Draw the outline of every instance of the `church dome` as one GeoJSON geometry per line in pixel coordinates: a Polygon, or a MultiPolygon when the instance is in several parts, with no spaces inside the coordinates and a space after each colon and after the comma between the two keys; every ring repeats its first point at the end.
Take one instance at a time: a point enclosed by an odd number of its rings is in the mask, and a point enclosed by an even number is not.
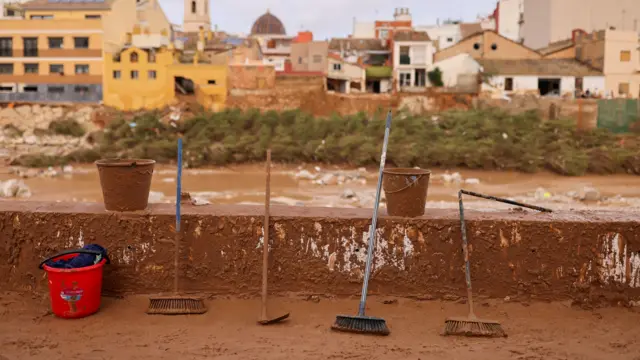
{"type": "Polygon", "coordinates": [[[258,18],[254,23],[251,30],[251,35],[287,35],[283,24],[277,17],[273,15],[267,10],[267,12],[258,18]]]}

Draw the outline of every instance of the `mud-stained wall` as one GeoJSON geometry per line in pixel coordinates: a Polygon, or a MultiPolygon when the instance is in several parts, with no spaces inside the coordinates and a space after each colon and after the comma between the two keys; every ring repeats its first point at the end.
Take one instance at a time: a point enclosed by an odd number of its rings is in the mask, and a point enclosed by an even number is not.
{"type": "MultiPolygon", "coordinates": [[[[571,298],[580,302],[606,304],[625,302],[640,297],[640,221],[631,214],[611,212],[572,212],[544,214],[511,210],[503,212],[469,212],[468,233],[471,246],[471,265],[474,290],[480,295],[501,298],[551,300],[571,298]]],[[[0,202],[0,289],[46,291],[46,279],[37,266],[43,258],[60,250],[97,242],[110,250],[112,264],[105,268],[104,293],[151,293],[171,290],[173,265],[173,206],[156,204],[147,212],[123,214],[106,213],[100,204],[83,204],[0,202]]],[[[317,209],[293,207],[274,207],[271,226],[270,287],[274,292],[298,292],[357,296],[362,279],[370,212],[362,209],[317,209]]],[[[425,298],[449,298],[464,295],[465,289],[458,213],[450,210],[431,210],[426,217],[415,219],[381,217],[370,289],[372,293],[425,298]]],[[[185,291],[219,294],[258,294],[263,236],[261,206],[211,206],[185,207],[183,213],[184,242],[182,247],[181,286],[185,291]]]]}

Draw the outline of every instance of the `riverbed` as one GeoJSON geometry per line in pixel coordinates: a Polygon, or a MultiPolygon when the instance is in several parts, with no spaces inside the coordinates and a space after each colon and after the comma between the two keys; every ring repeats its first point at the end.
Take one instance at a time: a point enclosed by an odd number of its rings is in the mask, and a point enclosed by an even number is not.
{"type": "MultiPolygon", "coordinates": [[[[640,211],[640,177],[629,175],[593,175],[578,177],[567,177],[549,173],[526,174],[515,172],[461,170],[447,170],[437,169],[432,171],[428,194],[427,208],[457,208],[457,191],[462,188],[478,192],[536,204],[556,209],[625,209],[631,211],[640,211]]],[[[318,165],[297,166],[274,164],[272,172],[271,193],[273,203],[298,206],[343,207],[372,207],[374,201],[377,176],[377,169],[351,169],[318,165]]],[[[265,173],[263,164],[219,168],[191,169],[183,170],[183,190],[188,192],[195,198],[218,204],[263,204],[265,193],[265,173]]],[[[49,201],[100,202],[102,198],[98,173],[93,165],[83,165],[65,169],[33,170],[6,168],[0,169],[0,182],[21,177],[23,182],[30,188],[31,196],[26,200],[49,201]]],[[[162,202],[169,203],[175,201],[176,167],[158,165],[153,176],[150,199],[152,203],[162,202]]],[[[471,208],[504,208],[506,205],[483,200],[469,199],[465,202],[471,208]]]]}

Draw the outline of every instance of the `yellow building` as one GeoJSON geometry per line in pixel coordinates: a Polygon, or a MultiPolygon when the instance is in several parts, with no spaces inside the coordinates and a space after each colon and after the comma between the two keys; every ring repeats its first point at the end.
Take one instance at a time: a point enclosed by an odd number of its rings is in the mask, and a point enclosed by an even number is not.
{"type": "Polygon", "coordinates": [[[24,18],[0,20],[0,102],[22,101],[27,102],[98,102],[102,100],[103,52],[112,52],[120,50],[127,40],[126,34],[143,16],[153,30],[169,32],[171,28],[156,0],[99,0],[95,1],[77,0],[33,0],[22,5],[24,18]]]}
{"type": "Polygon", "coordinates": [[[179,58],[179,51],[174,48],[167,36],[161,36],[136,29],[133,34],[129,34],[130,40],[123,50],[116,53],[105,53],[103,87],[104,85],[104,104],[121,110],[154,109],[165,107],[175,101],[177,89],[192,96],[192,100],[211,110],[217,111],[222,109],[226,101],[227,87],[227,66],[198,63],[197,59],[190,63],[180,63],[179,58]]]}

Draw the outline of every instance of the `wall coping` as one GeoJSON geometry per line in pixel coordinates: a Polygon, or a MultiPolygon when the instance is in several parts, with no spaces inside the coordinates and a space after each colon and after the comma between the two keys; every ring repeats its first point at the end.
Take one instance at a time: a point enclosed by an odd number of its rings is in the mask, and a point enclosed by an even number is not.
{"type": "MultiPolygon", "coordinates": [[[[550,213],[541,213],[531,210],[522,210],[515,208],[509,208],[505,205],[505,210],[488,209],[484,210],[471,209],[465,211],[465,219],[480,221],[516,221],[539,222],[578,222],[601,223],[640,222],[640,214],[636,212],[615,210],[607,211],[600,210],[596,211],[585,210],[561,211],[550,213]]],[[[134,212],[119,213],[105,210],[102,203],[52,202],[0,200],[0,212],[60,213],[109,214],[117,214],[127,216],[175,215],[175,204],[150,204],[147,210],[134,212]]],[[[274,205],[271,209],[271,216],[275,218],[281,217],[296,218],[359,219],[371,219],[372,210],[363,208],[345,208],[305,207],[274,205]]],[[[260,205],[237,205],[215,204],[200,206],[187,204],[182,206],[181,213],[186,216],[192,215],[225,216],[240,217],[249,216],[262,217],[264,213],[264,207],[260,205]]],[[[455,220],[459,219],[458,209],[428,209],[424,216],[416,218],[406,218],[394,217],[386,215],[386,208],[380,207],[380,218],[392,220],[418,221],[447,219],[455,220]]]]}

